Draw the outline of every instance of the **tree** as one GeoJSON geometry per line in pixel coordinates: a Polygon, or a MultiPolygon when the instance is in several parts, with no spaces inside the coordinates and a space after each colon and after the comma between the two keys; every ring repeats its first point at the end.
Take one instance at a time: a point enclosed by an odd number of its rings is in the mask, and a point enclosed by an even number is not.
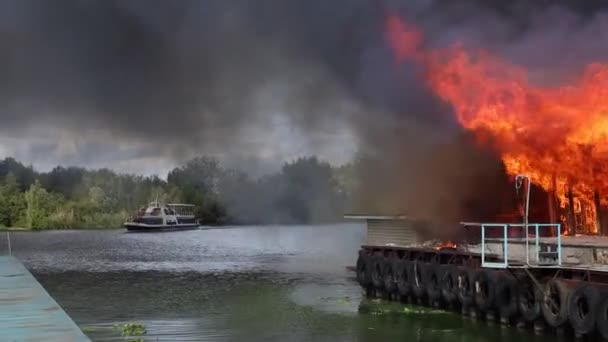
{"type": "Polygon", "coordinates": [[[23,214],[25,209],[25,199],[19,188],[16,177],[10,172],[5,178],[4,182],[0,187],[0,225],[3,225],[7,227],[13,227],[18,221],[23,214]]]}
{"type": "Polygon", "coordinates": [[[53,194],[48,193],[41,185],[39,181],[35,181],[25,193],[24,195],[26,204],[25,215],[25,224],[27,228],[34,229],[41,229],[48,228],[48,218],[62,204],[62,200],[61,195],[53,194]]]}
{"type": "Polygon", "coordinates": [[[15,178],[18,185],[21,191],[25,191],[34,181],[36,177],[36,174],[31,166],[27,167],[21,163],[12,158],[6,158],[0,161],[0,179],[4,179],[7,175],[12,174],[15,178]]]}
{"type": "Polygon", "coordinates": [[[40,178],[41,185],[50,192],[61,193],[66,198],[70,198],[76,195],[78,188],[82,183],[84,175],[88,172],[85,169],[77,167],[70,167],[66,168],[59,166],[57,166],[47,173],[41,175],[40,178]]]}
{"type": "Polygon", "coordinates": [[[222,219],[216,215],[223,215],[226,213],[218,202],[219,187],[219,183],[224,171],[219,165],[219,163],[216,159],[204,156],[190,160],[186,164],[171,171],[168,175],[168,181],[169,185],[179,188],[184,202],[190,203],[196,206],[195,212],[198,218],[204,222],[216,223],[222,219]]]}
{"type": "Polygon", "coordinates": [[[191,188],[195,191],[203,193],[217,193],[219,179],[223,172],[217,160],[218,159],[202,156],[189,161],[183,166],[173,169],[168,175],[167,179],[169,184],[173,184],[182,188],[187,187],[191,188]]]}
{"type": "Polygon", "coordinates": [[[310,157],[306,158],[301,158],[292,163],[288,163],[283,166],[281,174],[283,178],[283,192],[280,199],[280,208],[290,215],[293,220],[297,222],[312,222],[334,220],[339,214],[338,199],[336,195],[337,186],[333,176],[331,166],[325,162],[321,162],[315,157],[310,157]]]}

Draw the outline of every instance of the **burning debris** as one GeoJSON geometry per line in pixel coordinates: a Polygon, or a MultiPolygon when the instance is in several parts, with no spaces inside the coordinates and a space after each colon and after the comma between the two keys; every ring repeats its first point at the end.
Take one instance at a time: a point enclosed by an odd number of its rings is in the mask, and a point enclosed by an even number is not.
{"type": "Polygon", "coordinates": [[[458,44],[445,48],[427,48],[423,46],[424,35],[420,29],[395,14],[389,14],[386,19],[386,39],[391,48],[398,63],[407,61],[414,62],[422,68],[424,77],[430,89],[440,98],[451,105],[459,123],[466,129],[474,133],[478,143],[491,146],[499,153],[509,175],[525,174],[530,176],[533,182],[549,194],[548,208],[551,221],[561,221],[567,228],[569,234],[581,233],[594,234],[602,233],[601,207],[607,204],[608,184],[608,64],[595,63],[586,66],[581,76],[569,84],[554,86],[539,86],[530,81],[530,71],[483,50],[474,50],[458,44]]]}

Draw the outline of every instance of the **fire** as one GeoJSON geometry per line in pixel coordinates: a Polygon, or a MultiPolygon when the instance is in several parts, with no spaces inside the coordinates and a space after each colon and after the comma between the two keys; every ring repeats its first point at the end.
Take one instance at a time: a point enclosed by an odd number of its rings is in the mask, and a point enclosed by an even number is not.
{"type": "Polygon", "coordinates": [[[436,246],[435,247],[436,250],[449,249],[456,249],[458,245],[450,241],[446,241],[436,246]]]}
{"type": "MultiPolygon", "coordinates": [[[[600,202],[598,194],[608,195],[608,64],[592,64],[585,67],[580,77],[571,84],[558,86],[538,86],[529,82],[529,71],[482,50],[469,50],[461,45],[438,49],[422,48],[423,34],[416,27],[404,21],[397,15],[388,15],[386,23],[386,40],[393,50],[398,63],[409,60],[419,64],[423,68],[426,81],[437,96],[451,105],[460,124],[465,128],[474,132],[481,143],[491,143],[500,154],[509,175],[528,174],[534,182],[555,195],[561,210],[575,215],[582,231],[597,234],[596,207],[600,202]]],[[[600,203],[606,204],[603,198],[600,203]]]]}

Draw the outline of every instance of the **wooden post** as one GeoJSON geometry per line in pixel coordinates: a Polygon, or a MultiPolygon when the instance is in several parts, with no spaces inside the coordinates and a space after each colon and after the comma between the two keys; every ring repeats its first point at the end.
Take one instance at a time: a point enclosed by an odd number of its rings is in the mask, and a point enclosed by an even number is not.
{"type": "Polygon", "coordinates": [[[557,221],[557,216],[555,204],[555,194],[554,190],[550,190],[547,194],[548,203],[547,203],[549,211],[549,219],[551,223],[553,223],[557,221]]]}
{"type": "Polygon", "coordinates": [[[587,215],[586,217],[588,203],[585,202],[587,201],[580,201],[581,209],[580,221],[581,225],[581,231],[580,231],[576,233],[585,234],[589,234],[590,232],[588,228],[588,224],[591,222],[587,222],[587,215]]]}
{"type": "MultiPolygon", "coordinates": [[[[548,206],[550,223],[557,223],[559,219],[556,192],[557,189],[555,173],[552,177],[552,187],[547,193],[548,206]]],[[[555,236],[556,232],[556,228],[551,228],[550,236],[555,236]]]]}
{"type": "Polygon", "coordinates": [[[577,232],[577,225],[576,218],[574,210],[574,202],[572,190],[570,185],[569,184],[567,194],[569,209],[569,219],[568,226],[569,224],[567,236],[568,235],[575,235],[577,232]]]}
{"type": "Polygon", "coordinates": [[[603,221],[601,209],[601,203],[599,191],[596,189],[594,192],[594,198],[596,226],[598,231],[599,236],[600,235],[605,235],[604,227],[603,226],[602,221],[603,221]]]}

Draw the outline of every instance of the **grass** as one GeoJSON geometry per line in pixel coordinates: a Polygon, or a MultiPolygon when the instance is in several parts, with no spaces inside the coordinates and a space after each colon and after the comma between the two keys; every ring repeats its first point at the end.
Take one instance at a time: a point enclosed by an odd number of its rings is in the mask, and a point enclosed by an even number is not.
{"type": "Polygon", "coordinates": [[[96,331],[96,329],[92,327],[84,327],[80,329],[82,330],[82,332],[86,334],[87,333],[92,333],[96,331]]]}
{"type": "MultiPolygon", "coordinates": [[[[146,326],[141,323],[126,323],[124,324],[114,324],[114,330],[121,331],[121,335],[125,337],[136,336],[142,336],[146,334],[146,326]]],[[[128,341],[139,341],[139,340],[143,341],[143,339],[132,339],[128,341]]]]}

